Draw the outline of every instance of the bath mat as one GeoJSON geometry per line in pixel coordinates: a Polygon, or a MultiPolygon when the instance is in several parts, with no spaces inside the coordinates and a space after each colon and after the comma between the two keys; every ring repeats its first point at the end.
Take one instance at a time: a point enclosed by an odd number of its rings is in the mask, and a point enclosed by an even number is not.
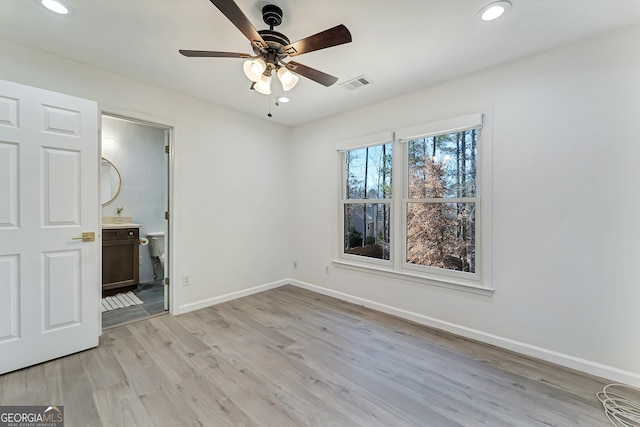
{"type": "Polygon", "coordinates": [[[126,293],[122,293],[107,297],[102,298],[101,311],[105,312],[137,305],[143,304],[143,301],[138,298],[133,292],[128,292],[126,293]]]}

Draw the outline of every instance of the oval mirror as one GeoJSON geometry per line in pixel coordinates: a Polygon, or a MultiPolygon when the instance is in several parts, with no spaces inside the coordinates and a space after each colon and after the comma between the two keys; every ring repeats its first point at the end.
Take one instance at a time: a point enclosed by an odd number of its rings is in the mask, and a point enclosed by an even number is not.
{"type": "Polygon", "coordinates": [[[119,193],[121,188],[121,177],[119,172],[115,165],[105,158],[101,158],[101,169],[100,173],[101,185],[101,198],[102,206],[106,205],[115,199],[119,193]]]}

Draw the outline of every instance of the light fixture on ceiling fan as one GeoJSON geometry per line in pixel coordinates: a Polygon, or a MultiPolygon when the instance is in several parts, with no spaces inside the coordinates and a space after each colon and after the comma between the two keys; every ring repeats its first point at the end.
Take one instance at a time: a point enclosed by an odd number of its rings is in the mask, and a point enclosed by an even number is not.
{"type": "Polygon", "coordinates": [[[344,25],[340,25],[292,43],[285,35],[272,29],[282,23],[283,12],[279,7],[271,4],[265,5],[262,9],[263,21],[269,25],[269,29],[257,31],[233,0],[209,0],[250,40],[255,56],[244,53],[188,50],[178,50],[183,55],[189,57],[216,57],[239,58],[247,59],[243,65],[243,70],[248,79],[252,81],[251,88],[262,94],[271,95],[271,80],[274,72],[281,84],[284,91],[288,91],[295,87],[299,80],[298,75],[305,77],[325,86],[330,86],[336,82],[338,78],[294,61],[284,62],[285,58],[294,56],[351,42],[352,40],[350,32],[344,25]]]}
{"type": "Polygon", "coordinates": [[[276,75],[281,84],[284,91],[288,91],[294,88],[299,81],[299,77],[287,70],[285,66],[277,64],[276,65],[268,64],[263,58],[259,57],[245,61],[243,68],[246,77],[253,82],[251,88],[262,94],[269,95],[271,92],[271,75],[275,66],[276,71],[276,75]]]}

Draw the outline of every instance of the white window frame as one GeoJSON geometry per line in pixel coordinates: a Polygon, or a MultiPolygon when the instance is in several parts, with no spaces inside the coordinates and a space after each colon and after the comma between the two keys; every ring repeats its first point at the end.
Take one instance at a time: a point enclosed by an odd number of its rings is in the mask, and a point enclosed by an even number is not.
{"type": "MultiPolygon", "coordinates": [[[[493,292],[491,277],[491,235],[492,231],[491,216],[492,184],[492,113],[490,109],[480,112],[425,124],[340,142],[336,146],[340,161],[340,174],[338,246],[337,256],[333,261],[334,266],[430,285],[460,290],[490,296],[493,292]],[[447,202],[467,201],[476,203],[476,260],[475,273],[470,273],[410,264],[405,261],[407,244],[406,228],[407,216],[407,203],[421,200],[408,198],[408,140],[424,138],[467,130],[480,127],[477,156],[478,161],[476,178],[477,190],[475,197],[462,199],[447,199],[447,202]],[[344,253],[344,240],[345,158],[346,151],[382,144],[392,142],[392,189],[390,221],[391,233],[390,243],[391,247],[389,261],[344,253]]],[[[372,203],[371,199],[357,201],[361,203],[372,203]]]]}

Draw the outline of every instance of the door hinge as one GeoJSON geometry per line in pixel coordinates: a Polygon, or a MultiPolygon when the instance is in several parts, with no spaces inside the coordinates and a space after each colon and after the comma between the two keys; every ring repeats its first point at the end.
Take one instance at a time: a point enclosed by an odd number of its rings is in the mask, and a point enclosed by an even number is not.
{"type": "Polygon", "coordinates": [[[168,154],[169,154],[170,150],[169,146],[167,146],[169,145],[165,146],[165,153],[168,154]]]}
{"type": "Polygon", "coordinates": [[[167,210],[165,213],[165,220],[169,220],[169,213],[167,210]]]}
{"type": "Polygon", "coordinates": [[[165,285],[168,286],[170,285],[170,281],[168,277],[167,276],[164,280],[165,285]]]}

